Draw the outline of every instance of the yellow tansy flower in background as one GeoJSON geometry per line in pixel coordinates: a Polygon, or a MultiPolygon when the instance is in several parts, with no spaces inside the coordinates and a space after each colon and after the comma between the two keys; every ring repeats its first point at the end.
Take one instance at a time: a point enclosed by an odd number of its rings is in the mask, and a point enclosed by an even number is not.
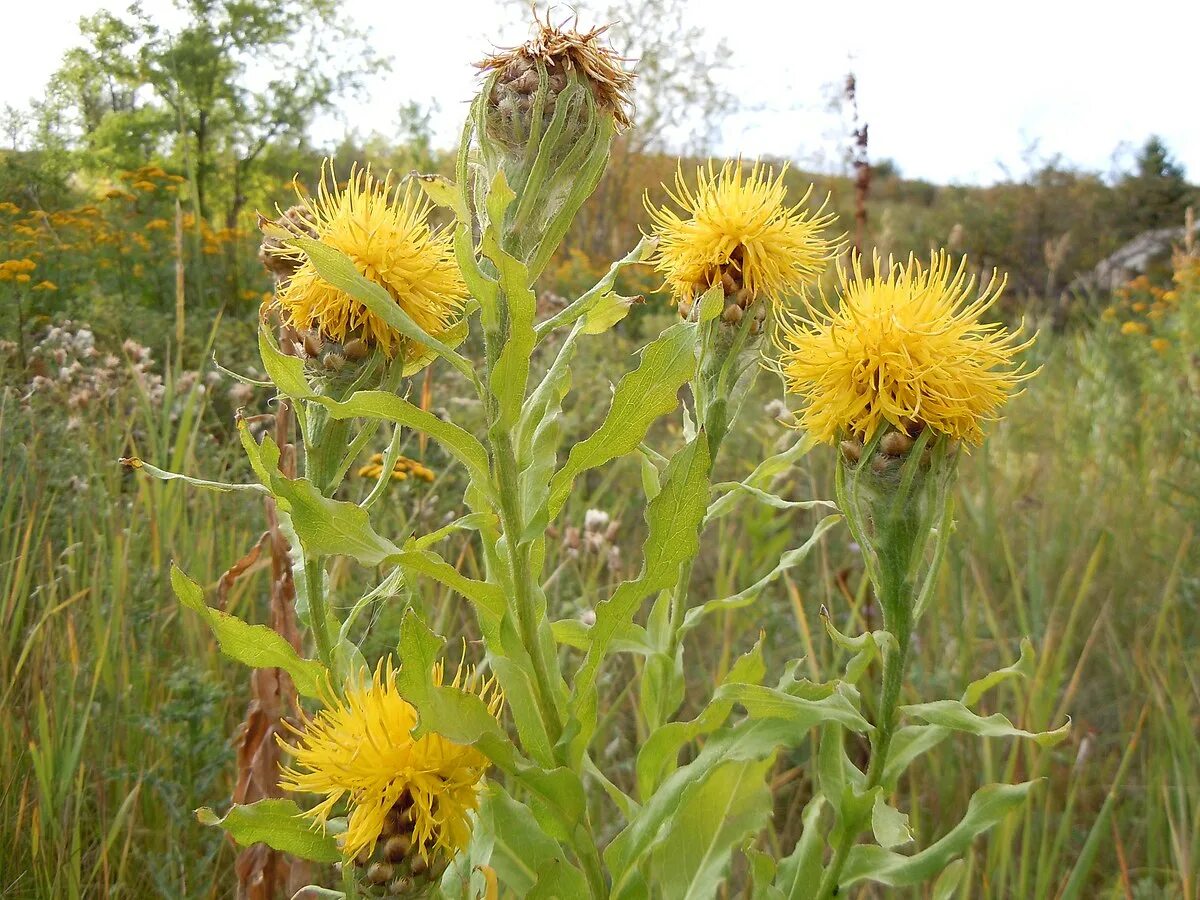
{"type": "MultiPolygon", "coordinates": [[[[390,172],[380,181],[367,170],[354,169],[344,189],[336,186],[331,163],[326,167],[315,199],[300,195],[319,241],[349,256],[359,273],[384,288],[409,317],[427,333],[436,336],[448,330],[469,297],[455,261],[450,231],[433,232],[428,222],[429,205],[409,184],[402,190],[393,184],[390,172]]],[[[378,345],[388,357],[394,357],[405,339],[385,322],[350,295],[322,279],[302,252],[285,246],[271,251],[301,263],[275,297],[287,323],[301,330],[315,329],[324,337],[343,342],[360,336],[368,345],[378,345]]]]}
{"type": "MultiPolygon", "coordinates": [[[[325,799],[305,814],[323,824],[344,799],[349,813],[341,850],[349,858],[373,849],[377,841],[401,819],[411,828],[412,846],[424,859],[439,853],[448,859],[464,847],[470,838],[470,813],[478,807],[480,791],[489,760],[477,749],[455,743],[433,732],[415,740],[410,733],[417,723],[416,710],[398,693],[395,671],[390,661],[379,664],[371,680],[348,687],[344,699],[331,702],[294,732],[301,738],[298,747],[283,746],[294,755],[294,767],[284,767],[282,786],[291,791],[324,794],[325,799]]],[[[504,699],[491,680],[474,687],[493,715],[498,715],[504,699]]],[[[452,686],[471,689],[472,672],[460,668],[452,686]]],[[[442,684],[440,664],[433,673],[435,684],[442,684]]]]}
{"type": "MultiPolygon", "coordinates": [[[[411,477],[431,483],[436,479],[433,471],[419,462],[404,456],[399,456],[395,461],[391,474],[393,480],[402,481],[411,477]]],[[[360,468],[357,473],[359,477],[363,477],[379,479],[383,474],[384,454],[376,453],[370,459],[368,463],[360,468]]]]}
{"type": "Polygon", "coordinates": [[[740,162],[724,164],[718,172],[711,165],[698,169],[695,189],[685,181],[681,167],[676,173],[674,192],[668,189],[669,197],[683,210],[682,215],[667,207],[656,208],[645,200],[658,242],[653,261],[677,302],[688,303],[714,285],[728,279],[727,287],[746,291],[749,303],[760,296],[778,302],[815,282],[837,250],[836,242],[823,236],[836,217],[821,208],[812,214],[807,208],[812,186],[796,204],[787,206],[783,170],[776,176],[771,169],[755,164],[748,173],[740,162]]]}
{"type": "Polygon", "coordinates": [[[32,290],[39,291],[57,291],[57,285],[53,282],[49,280],[44,280],[33,286],[32,290]]]}
{"type": "Polygon", "coordinates": [[[822,295],[822,310],[809,306],[807,321],[794,315],[782,316],[775,336],[781,355],[775,363],[789,390],[807,401],[799,424],[819,440],[833,442],[849,435],[868,441],[884,423],[910,433],[925,427],[951,438],[977,444],[982,441],[982,423],[993,419],[1020,382],[1030,376],[1012,358],[1033,341],[1020,342],[999,324],[982,324],[979,317],[999,298],[1005,282],[995,276],[978,293],[962,259],[956,267],[944,252],[937,252],[927,268],[910,256],[907,264],[874,262],[875,275],[864,276],[861,258],[856,257],[849,272],[839,266],[838,303],[834,306],[822,295]]]}
{"type": "Polygon", "coordinates": [[[1156,352],[1164,353],[1170,348],[1170,342],[1164,338],[1156,338],[1151,340],[1150,345],[1156,352]]]}
{"type": "Polygon", "coordinates": [[[1123,335],[1144,335],[1148,333],[1149,329],[1145,322],[1128,321],[1123,323],[1120,330],[1123,335]]]}

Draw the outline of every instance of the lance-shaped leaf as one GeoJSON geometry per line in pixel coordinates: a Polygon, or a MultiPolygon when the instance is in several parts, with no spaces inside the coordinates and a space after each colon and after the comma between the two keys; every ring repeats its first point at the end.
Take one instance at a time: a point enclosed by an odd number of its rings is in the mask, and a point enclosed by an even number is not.
{"type": "Polygon", "coordinates": [[[541,871],[556,860],[566,860],[566,854],[558,842],[545,833],[528,807],[514,799],[498,783],[489,783],[479,810],[477,828],[483,829],[491,844],[490,852],[486,859],[475,859],[476,865],[486,862],[494,869],[500,883],[516,896],[525,896],[538,881],[541,871]]]}
{"type": "Polygon", "coordinates": [[[678,769],[665,780],[605,850],[604,857],[613,878],[612,900],[644,896],[644,875],[638,869],[649,860],[649,854],[663,833],[663,828],[677,813],[687,793],[698,790],[718,766],[733,762],[761,761],[779,748],[793,746],[807,738],[807,733],[781,718],[746,721],[712,735],[693,762],[678,769]]]}
{"type": "Polygon", "coordinates": [[[839,886],[843,888],[868,879],[892,887],[914,886],[929,881],[965,852],[976,837],[988,830],[1025,801],[1037,782],[1031,781],[1016,785],[996,784],[983,787],[971,798],[966,815],[949,833],[928,848],[910,856],[905,856],[878,846],[858,845],[851,850],[839,886]]]}
{"type": "Polygon", "coordinates": [[[300,858],[323,863],[338,862],[341,858],[334,836],[301,815],[301,810],[291,799],[267,799],[244,805],[235,804],[223,818],[210,809],[202,807],[196,811],[196,817],[201,824],[221,827],[239,844],[245,847],[262,842],[274,849],[300,858]]]}
{"type": "Polygon", "coordinates": [[[699,544],[699,528],[705,507],[710,463],[707,439],[702,434],[675,456],[668,468],[662,490],[648,506],[646,516],[649,532],[643,547],[643,567],[639,578],[621,583],[612,596],[597,606],[595,623],[591,630],[591,646],[575,679],[575,717],[582,724],[573,746],[576,758],[581,757],[594,730],[596,713],[595,677],[612,640],[630,621],[646,596],[674,587],[679,577],[682,563],[696,555],[699,544]]]}
{"type": "Polygon", "coordinates": [[[573,447],[564,466],[553,478],[550,491],[549,518],[553,519],[561,509],[577,476],[585,471],[605,464],[637,448],[653,423],[678,405],[678,391],[695,373],[694,325],[680,323],[669,328],[644,350],[638,367],[621,379],[615,391],[609,411],[598,430],[573,447]]]}
{"type": "Polygon", "coordinates": [[[663,896],[695,900],[709,900],[717,895],[728,872],[733,851],[765,826],[771,816],[771,795],[765,779],[774,763],[773,755],[757,761],[733,761],[720,764],[696,789],[686,792],[676,813],[668,822],[658,843],[651,862],[652,880],[663,896]]]}
{"type": "Polygon", "coordinates": [[[435,351],[471,381],[476,378],[473,366],[440,338],[429,335],[406,313],[385,288],[361,275],[350,258],[336,249],[311,238],[293,237],[289,241],[303,251],[322,279],[356,299],[395,330],[417,344],[435,351]]]}
{"type": "MultiPolygon", "coordinates": [[[[750,476],[738,483],[749,491],[728,489],[709,506],[705,521],[710,521],[730,513],[746,495],[752,495],[752,490],[763,490],[775,476],[791,467],[810,450],[816,443],[815,439],[806,434],[784,451],[765,460],[757,466],[750,476]]],[[[724,489],[729,488],[729,483],[722,483],[715,488],[724,489]]]]}
{"type": "Polygon", "coordinates": [[[413,733],[416,738],[432,731],[456,743],[476,746],[499,766],[509,771],[515,769],[516,763],[511,744],[497,720],[489,711],[484,701],[474,693],[448,685],[435,685],[432,674],[444,641],[423,622],[411,607],[405,614],[401,624],[399,655],[403,662],[397,676],[397,686],[401,694],[418,711],[419,721],[413,733]]]}
{"type": "Polygon", "coordinates": [[[497,401],[498,417],[492,428],[508,432],[516,425],[524,399],[535,341],[533,323],[537,299],[529,285],[529,272],[523,264],[499,247],[494,247],[488,254],[499,271],[499,283],[506,302],[507,312],[504,323],[507,330],[502,348],[490,374],[490,388],[497,401]]]}
{"type": "MultiPolygon", "coordinates": [[[[652,731],[637,754],[636,769],[639,796],[645,801],[651,797],[663,779],[675,769],[679,751],[688,743],[703,735],[711,733],[724,724],[735,704],[734,698],[714,696],[698,716],[689,721],[669,722],[652,731]]],[[[722,684],[759,684],[765,675],[766,667],[762,657],[761,639],[751,650],[739,657],[723,680],[722,684]]]]}
{"type": "Polygon", "coordinates": [[[814,900],[819,886],[827,825],[823,828],[822,815],[827,807],[825,797],[817,793],[807,804],[802,814],[802,827],[801,836],[792,853],[780,862],[774,885],[785,900],[814,900]]]}
{"type": "Polygon", "coordinates": [[[1010,720],[999,712],[982,718],[959,701],[944,700],[900,707],[901,713],[934,725],[983,737],[1020,737],[1030,739],[1040,746],[1049,747],[1058,744],[1067,737],[1070,727],[1070,719],[1059,728],[1043,732],[1031,732],[1014,727],[1010,720]]]}
{"type": "Polygon", "coordinates": [[[842,519],[839,514],[833,514],[821,520],[804,544],[784,553],[775,567],[768,573],[752,585],[731,596],[709,601],[688,611],[681,626],[681,632],[686,633],[699,625],[705,617],[713,613],[738,609],[749,605],[755,601],[765,588],[775,581],[787,570],[801,563],[808,555],[826,531],[842,519]]]}
{"type": "Polygon", "coordinates": [[[201,587],[172,563],[170,574],[171,584],[180,603],[203,617],[226,655],[248,666],[256,668],[279,668],[287,672],[301,695],[314,698],[322,696],[328,673],[319,661],[302,658],[291,644],[279,633],[264,625],[253,625],[206,605],[201,587]]]}
{"type": "Polygon", "coordinates": [[[653,238],[643,237],[630,253],[613,263],[603,278],[584,294],[551,318],[537,326],[536,333],[539,342],[553,330],[573,323],[581,317],[587,315],[601,299],[612,291],[619,272],[625,267],[646,261],[654,250],[655,242],[653,238]]]}
{"type": "Polygon", "coordinates": [[[332,417],[341,419],[356,417],[378,419],[395,423],[429,435],[464,465],[474,480],[483,486],[488,483],[488,460],[486,451],[478,439],[459,426],[442,419],[395,394],[384,391],[358,391],[342,402],[325,399],[320,400],[332,417]]]}
{"type": "Polygon", "coordinates": [[[431,202],[438,206],[452,210],[459,222],[469,223],[471,219],[462,193],[454,181],[442,175],[434,174],[422,174],[414,171],[408,176],[416,182],[431,202]]]}

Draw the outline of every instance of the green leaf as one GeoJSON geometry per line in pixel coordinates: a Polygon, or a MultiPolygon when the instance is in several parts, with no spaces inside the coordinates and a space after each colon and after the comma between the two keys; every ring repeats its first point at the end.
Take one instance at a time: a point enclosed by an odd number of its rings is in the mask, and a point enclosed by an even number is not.
{"type": "Polygon", "coordinates": [[[1024,802],[1038,782],[1031,781],[1016,785],[994,784],[983,787],[971,798],[966,815],[948,834],[929,847],[911,856],[906,856],[873,845],[858,845],[851,850],[839,886],[843,888],[868,879],[892,887],[915,886],[931,880],[957,857],[966,851],[975,838],[989,829],[1024,802]]]}
{"type": "Polygon", "coordinates": [[[446,685],[435,685],[432,674],[444,641],[423,622],[411,607],[402,618],[399,645],[399,656],[403,663],[397,675],[397,685],[402,696],[415,707],[419,715],[419,722],[413,733],[415,738],[431,732],[439,734],[456,743],[473,745],[504,769],[511,770],[516,766],[511,744],[500,725],[479,696],[468,691],[446,685]]]}
{"type": "Polygon", "coordinates": [[[580,870],[561,858],[556,858],[540,867],[538,879],[536,883],[526,896],[528,900],[561,900],[565,898],[584,897],[589,896],[589,889],[584,875],[580,870]]]}
{"type": "Polygon", "coordinates": [[[653,423],[678,405],[678,390],[696,371],[694,326],[688,323],[680,323],[669,328],[645,349],[639,367],[621,379],[615,391],[609,411],[598,430],[572,448],[565,465],[551,480],[549,515],[551,520],[559,513],[577,476],[585,471],[605,464],[637,448],[653,423]]]}
{"type": "Polygon", "coordinates": [[[769,756],[761,761],[732,761],[718,765],[694,790],[686,792],[675,815],[668,821],[656,848],[652,862],[653,880],[663,896],[699,900],[716,897],[728,871],[733,850],[768,823],[771,811],[771,794],[765,780],[775,760],[769,756]]]}
{"type": "Polygon", "coordinates": [[[294,399],[315,399],[317,395],[310,386],[304,373],[303,361],[297,357],[285,354],[280,350],[273,335],[264,327],[260,327],[258,333],[258,344],[261,357],[267,374],[271,381],[280,392],[294,399]]]}
{"type": "Polygon", "coordinates": [[[997,713],[984,717],[978,716],[957,700],[943,700],[899,707],[902,714],[936,725],[984,737],[1019,737],[1031,739],[1040,746],[1051,748],[1067,738],[1070,727],[1070,719],[1057,729],[1043,732],[1031,732],[1016,728],[1004,715],[997,713]]]}
{"type": "Polygon", "coordinates": [[[416,324],[384,287],[363,277],[347,255],[312,238],[293,237],[290,242],[304,252],[321,278],[336,288],[350,295],[383,320],[392,328],[413,342],[436,351],[470,380],[474,382],[477,378],[472,364],[458,354],[438,337],[431,336],[416,324]]]}
{"type": "Polygon", "coordinates": [[[783,510],[796,509],[807,510],[820,507],[837,510],[836,502],[825,500],[787,501],[774,494],[749,485],[743,482],[723,482],[713,485],[714,492],[725,494],[732,492],[743,492],[773,508],[783,510]]]}
{"type": "MultiPolygon", "coordinates": [[[[789,469],[815,446],[816,441],[812,436],[805,434],[786,450],[761,462],[750,475],[740,483],[746,488],[763,490],[776,475],[789,469]]],[[[729,490],[710,505],[706,515],[706,521],[710,522],[731,512],[747,494],[753,495],[750,491],[736,490],[729,490]]],[[[722,483],[722,488],[729,483],[722,483]]]]}
{"type": "Polygon", "coordinates": [[[874,729],[843,693],[835,692],[816,700],[794,696],[777,689],[762,685],[726,683],[714,693],[714,699],[729,699],[742,706],[752,719],[775,718],[790,720],[797,729],[807,729],[819,724],[836,722],[856,732],[866,732],[874,729]]]}
{"type": "Polygon", "coordinates": [[[172,586],[181,604],[199,614],[205,619],[224,653],[233,659],[254,668],[278,668],[287,671],[300,695],[316,698],[324,697],[328,674],[325,668],[317,661],[300,657],[294,647],[279,633],[264,625],[253,625],[206,605],[201,587],[173,563],[169,574],[172,586]]]}
{"type": "Polygon", "coordinates": [[[773,570],[752,585],[731,596],[709,601],[686,612],[680,631],[685,634],[699,625],[705,617],[713,613],[741,608],[749,605],[755,601],[764,589],[776,580],[786,571],[802,562],[824,534],[843,517],[839,514],[835,514],[826,517],[820,521],[804,544],[784,553],[773,570]]]}
{"type": "Polygon", "coordinates": [[[967,870],[967,862],[962,859],[958,859],[949,864],[938,877],[932,889],[932,900],[951,900],[957,891],[967,870]]]}
{"type": "Polygon", "coordinates": [[[220,492],[247,492],[263,494],[269,493],[261,484],[236,484],[203,480],[164,470],[147,463],[137,457],[120,458],[119,463],[128,469],[142,471],[154,478],[165,481],[178,480],[193,486],[220,492]]]}
{"type": "Polygon", "coordinates": [[[881,783],[890,790],[894,788],[902,774],[915,759],[939,744],[952,734],[952,729],[931,725],[912,725],[900,729],[895,732],[889,747],[888,756],[881,783]]]}
{"type": "Polygon", "coordinates": [[[543,831],[531,810],[525,805],[513,799],[499,784],[489,783],[479,811],[480,827],[490,829],[493,843],[488,863],[494,869],[501,884],[513,892],[515,896],[526,896],[537,882],[541,871],[555,860],[565,860],[565,853],[557,842],[543,831]]]}
{"type": "Polygon", "coordinates": [[[490,388],[497,401],[499,415],[492,428],[503,431],[510,431],[517,423],[527,387],[531,357],[535,343],[533,324],[537,299],[528,285],[528,272],[524,265],[503,250],[496,248],[493,258],[500,274],[500,284],[507,306],[507,315],[504,320],[507,330],[504,342],[490,376],[490,388]]]}
{"type": "Polygon", "coordinates": [[[1020,646],[1020,654],[1018,660],[1011,665],[995,671],[969,684],[961,699],[963,705],[973,708],[986,692],[1005,681],[1015,678],[1031,678],[1036,668],[1034,649],[1031,641],[1027,638],[1022,638],[1020,646]]]}
{"type": "Polygon", "coordinates": [[[604,857],[613,878],[612,899],[640,896],[638,887],[642,880],[637,867],[645,862],[664,826],[676,813],[687,792],[697,790],[718,766],[728,763],[764,760],[778,748],[793,746],[807,739],[807,733],[780,719],[746,720],[711,736],[693,762],[676,770],[667,778],[604,851],[604,857]]]}
{"type": "Polygon", "coordinates": [[[224,817],[217,816],[211,809],[202,807],[196,811],[196,817],[201,824],[222,827],[239,845],[248,846],[262,842],[276,850],[314,862],[329,863],[340,861],[342,856],[332,835],[324,832],[321,827],[302,817],[302,812],[292,799],[266,799],[251,804],[241,805],[235,804],[224,817]]]}
{"type": "Polygon", "coordinates": [[[611,291],[600,296],[583,317],[582,333],[589,335],[598,335],[606,332],[626,317],[633,304],[641,301],[642,297],[623,297],[611,291]]]}
{"type": "Polygon", "coordinates": [[[490,476],[487,453],[480,441],[460,426],[442,419],[395,394],[384,391],[358,391],[342,402],[321,398],[320,402],[329,410],[332,417],[340,419],[356,417],[378,419],[395,423],[429,435],[437,441],[465,467],[477,484],[486,485],[490,476]]]}
{"type": "Polygon", "coordinates": [[[537,341],[542,340],[553,330],[573,323],[589,312],[593,305],[612,290],[619,272],[625,267],[647,261],[653,252],[656,240],[644,236],[629,254],[613,263],[604,277],[583,295],[554,316],[536,327],[537,341]]]}
{"type": "MultiPolygon", "coordinates": [[[[688,743],[719,728],[728,717],[735,703],[733,698],[715,696],[693,720],[669,722],[652,731],[638,752],[636,763],[638,792],[643,801],[651,798],[663,778],[675,769],[679,751],[688,743]]],[[[751,650],[739,657],[724,678],[721,684],[759,684],[766,672],[760,638],[751,650]]]]}
{"type": "Polygon", "coordinates": [[[454,245],[456,261],[468,289],[472,295],[480,304],[481,317],[485,330],[491,331],[495,329],[497,322],[498,286],[496,281],[485,274],[480,266],[472,240],[470,223],[460,222],[454,233],[454,245]]]}
{"type": "Polygon", "coordinates": [[[575,679],[575,702],[573,710],[582,727],[573,745],[576,758],[581,757],[594,729],[596,710],[595,677],[613,639],[630,622],[641,603],[647,596],[673,587],[679,577],[682,563],[695,556],[699,545],[699,529],[705,506],[710,463],[707,439],[701,434],[674,457],[668,468],[663,489],[648,505],[646,516],[649,532],[643,547],[643,568],[638,578],[621,583],[613,595],[596,606],[596,622],[591,631],[591,646],[575,679]]]}
{"type": "Polygon", "coordinates": [[[785,900],[815,900],[820,880],[823,854],[828,827],[822,825],[822,815],[826,807],[826,798],[818,793],[812,797],[803,811],[801,836],[792,853],[780,862],[775,883],[785,900]]]}
{"type": "Polygon", "coordinates": [[[881,789],[876,788],[872,816],[872,829],[877,843],[882,847],[889,849],[911,842],[914,838],[910,828],[908,815],[900,812],[889,804],[881,789]]]}
{"type": "Polygon", "coordinates": [[[721,314],[725,307],[725,297],[723,285],[719,282],[709,288],[701,297],[699,303],[699,322],[703,324],[713,320],[721,314]]]}
{"type": "Polygon", "coordinates": [[[420,174],[414,171],[409,177],[416,181],[430,201],[436,205],[453,211],[457,220],[462,223],[470,223],[471,217],[462,194],[455,182],[444,176],[435,174],[420,174]]]}

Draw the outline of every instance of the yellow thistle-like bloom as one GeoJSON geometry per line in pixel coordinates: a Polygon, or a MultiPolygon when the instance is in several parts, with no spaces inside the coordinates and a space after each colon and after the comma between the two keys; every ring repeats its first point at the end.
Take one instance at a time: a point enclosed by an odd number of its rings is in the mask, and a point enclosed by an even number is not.
{"type": "Polygon", "coordinates": [[[812,186],[796,205],[786,206],[785,169],[776,176],[771,169],[755,164],[747,174],[741,162],[725,164],[718,172],[711,166],[698,168],[696,188],[686,183],[681,168],[677,169],[674,192],[668,188],[669,197],[684,211],[682,215],[667,207],[656,208],[645,200],[658,241],[654,261],[676,301],[688,302],[728,276],[749,294],[749,302],[761,295],[777,302],[815,282],[836,252],[836,242],[821,235],[836,219],[821,207],[815,214],[806,210],[812,186]]]}
{"type": "Polygon", "coordinates": [[[839,266],[839,301],[835,309],[822,293],[822,310],[809,306],[810,319],[783,317],[775,337],[782,354],[776,364],[789,390],[803,397],[807,405],[798,424],[820,440],[831,443],[850,434],[866,442],[884,422],[909,433],[923,426],[954,439],[976,444],[982,442],[982,422],[992,420],[1020,381],[1032,376],[1012,359],[1033,341],[1020,342],[999,324],[982,324],[979,318],[1001,295],[1005,282],[993,275],[988,284],[976,293],[974,276],[967,276],[965,258],[955,267],[944,251],[938,251],[926,268],[910,256],[907,266],[891,262],[882,270],[876,258],[874,276],[864,277],[860,258],[854,258],[851,274],[839,266]]]}
{"type": "MultiPolygon", "coordinates": [[[[413,192],[411,183],[403,190],[393,184],[390,171],[381,182],[367,170],[354,169],[344,187],[337,186],[331,163],[325,167],[316,197],[299,196],[318,240],[348,256],[360,274],[384,288],[404,312],[428,334],[436,336],[447,331],[469,296],[454,259],[452,237],[448,231],[434,232],[428,224],[429,203],[413,192]]],[[[283,284],[275,297],[286,323],[302,330],[314,329],[327,338],[343,342],[360,336],[368,345],[378,345],[388,357],[394,357],[404,338],[356,299],[321,278],[302,252],[283,245],[270,252],[299,263],[295,273],[283,284]]]]}
{"type": "MultiPolygon", "coordinates": [[[[411,477],[431,483],[435,480],[435,472],[418,461],[400,455],[395,461],[391,475],[392,480],[403,481],[411,477]]],[[[372,455],[368,463],[358,469],[357,476],[365,478],[373,478],[377,480],[383,476],[384,453],[377,453],[372,455]]]]}
{"type": "MultiPolygon", "coordinates": [[[[390,661],[379,664],[371,680],[349,686],[343,699],[331,702],[294,732],[302,739],[297,747],[283,745],[295,758],[293,767],[283,767],[281,786],[292,791],[324,794],[327,798],[305,814],[323,824],[343,798],[348,802],[349,814],[342,849],[347,859],[375,846],[394,807],[411,817],[412,844],[425,859],[438,852],[449,858],[466,845],[470,836],[470,813],[477,808],[483,777],[490,761],[474,747],[460,745],[432,732],[415,740],[410,733],[417,723],[416,710],[398,693],[395,670],[390,661]]],[[[476,691],[493,715],[498,715],[503,699],[493,681],[484,681],[476,691]]],[[[460,668],[452,684],[456,687],[470,686],[472,672],[460,668]]],[[[440,663],[432,673],[436,684],[443,682],[440,663]]]]}

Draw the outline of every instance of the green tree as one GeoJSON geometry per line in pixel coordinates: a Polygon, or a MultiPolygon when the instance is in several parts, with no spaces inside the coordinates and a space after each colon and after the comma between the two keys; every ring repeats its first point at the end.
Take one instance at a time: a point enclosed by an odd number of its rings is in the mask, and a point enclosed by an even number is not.
{"type": "Polygon", "coordinates": [[[1158,136],[1151,136],[1137,155],[1133,171],[1123,177],[1118,186],[1122,210],[1120,225],[1124,237],[1130,238],[1150,229],[1182,226],[1186,208],[1195,199],[1195,190],[1187,181],[1183,166],[1173,159],[1165,143],[1158,136]]]}
{"type": "Polygon", "coordinates": [[[222,208],[226,225],[232,228],[247,199],[247,186],[262,155],[276,141],[300,142],[315,116],[336,110],[340,100],[382,64],[360,33],[348,23],[333,0],[177,0],[184,23],[170,30],[156,23],[135,2],[122,17],[104,11],[79,23],[84,44],[68,53],[54,83],[60,93],[76,111],[80,127],[100,162],[114,162],[133,154],[148,155],[156,146],[169,144],[192,178],[196,208],[206,217],[222,208]]]}

